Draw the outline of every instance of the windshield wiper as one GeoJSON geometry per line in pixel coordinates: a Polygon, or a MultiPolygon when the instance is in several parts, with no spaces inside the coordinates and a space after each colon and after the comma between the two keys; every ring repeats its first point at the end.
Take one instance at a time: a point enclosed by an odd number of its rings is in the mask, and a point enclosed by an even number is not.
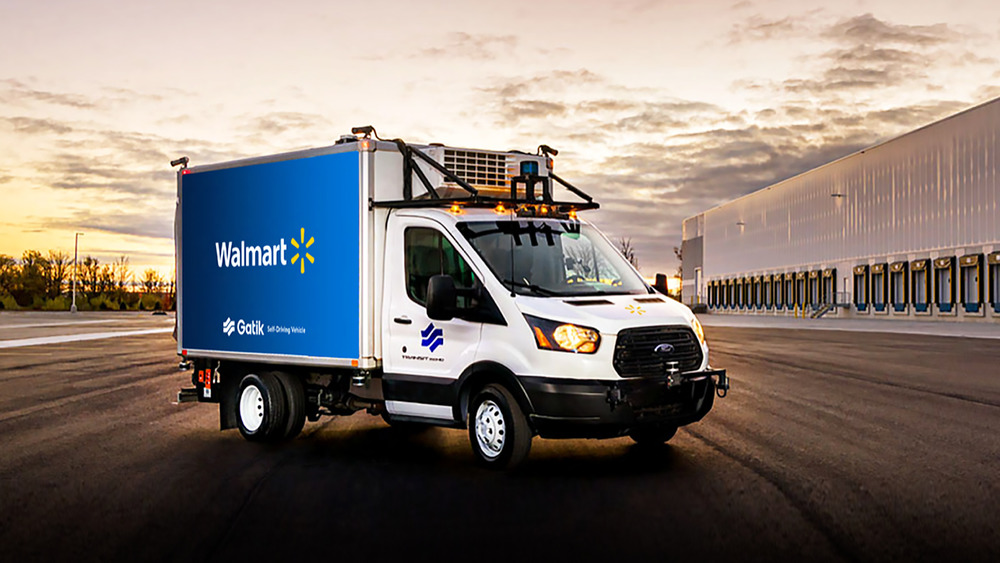
{"type": "Polygon", "coordinates": [[[542,296],[561,296],[565,294],[558,292],[530,283],[511,280],[505,280],[503,284],[509,284],[512,286],[528,289],[542,296]]]}

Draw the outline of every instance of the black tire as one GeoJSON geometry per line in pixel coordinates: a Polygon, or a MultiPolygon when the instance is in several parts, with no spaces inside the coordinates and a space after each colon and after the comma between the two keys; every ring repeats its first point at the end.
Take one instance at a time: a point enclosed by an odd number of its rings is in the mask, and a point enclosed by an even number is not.
{"type": "Polygon", "coordinates": [[[278,440],[287,441],[295,439],[300,433],[305,423],[307,406],[304,386],[301,379],[294,375],[282,372],[274,372],[275,376],[281,384],[286,398],[286,422],[284,431],[278,440]]]}
{"type": "Polygon", "coordinates": [[[490,468],[513,468],[522,462],[529,454],[533,433],[520,406],[508,390],[501,385],[489,384],[477,393],[470,404],[468,424],[470,441],[477,463],[490,468]],[[481,406],[485,410],[480,413],[481,406]]]}
{"type": "Polygon", "coordinates": [[[629,433],[629,437],[638,444],[642,446],[649,446],[662,445],[671,439],[676,433],[678,429],[677,425],[665,424],[641,426],[630,429],[629,433]]]}
{"type": "Polygon", "coordinates": [[[240,432],[246,440],[254,442],[272,442],[283,437],[287,421],[285,393],[281,384],[272,373],[264,373],[259,375],[251,373],[244,376],[239,386],[234,404],[237,424],[240,432]],[[251,412],[257,412],[260,417],[254,417],[251,412]],[[249,390],[252,386],[255,390],[249,390]]]}

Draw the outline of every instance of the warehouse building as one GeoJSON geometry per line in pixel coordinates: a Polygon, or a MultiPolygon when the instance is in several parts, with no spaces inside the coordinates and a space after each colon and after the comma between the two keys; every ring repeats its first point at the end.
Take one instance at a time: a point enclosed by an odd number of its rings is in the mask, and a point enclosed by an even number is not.
{"type": "Polygon", "coordinates": [[[712,312],[782,315],[831,315],[867,318],[945,319],[1000,323],[1000,98],[687,218],[683,224],[682,296],[685,303],[706,305],[712,312]]]}

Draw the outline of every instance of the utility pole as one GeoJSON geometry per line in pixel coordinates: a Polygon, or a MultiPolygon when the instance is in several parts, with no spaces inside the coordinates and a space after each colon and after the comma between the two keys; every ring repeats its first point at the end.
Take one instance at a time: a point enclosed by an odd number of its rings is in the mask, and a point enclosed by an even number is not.
{"type": "Polygon", "coordinates": [[[70,311],[72,313],[77,313],[76,296],[77,270],[78,246],[79,237],[85,233],[77,232],[75,234],[74,256],[73,267],[73,275],[72,298],[72,303],[70,311]]]}

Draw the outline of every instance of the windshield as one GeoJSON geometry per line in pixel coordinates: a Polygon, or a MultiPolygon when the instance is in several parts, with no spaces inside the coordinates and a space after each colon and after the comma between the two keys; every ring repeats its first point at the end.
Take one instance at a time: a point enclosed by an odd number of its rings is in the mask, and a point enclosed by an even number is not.
{"type": "Polygon", "coordinates": [[[502,220],[459,223],[458,228],[501,282],[518,294],[540,296],[563,296],[648,293],[646,284],[615,249],[596,229],[576,221],[534,220],[502,220]]]}

